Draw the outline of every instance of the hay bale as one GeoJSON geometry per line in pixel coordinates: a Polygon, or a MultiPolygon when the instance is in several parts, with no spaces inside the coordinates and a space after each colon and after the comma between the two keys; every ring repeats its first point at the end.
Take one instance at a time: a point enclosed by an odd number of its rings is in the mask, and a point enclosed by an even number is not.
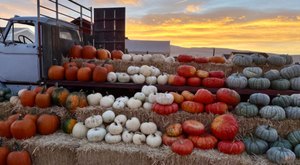
{"type": "Polygon", "coordinates": [[[7,116],[11,115],[11,109],[15,106],[13,105],[9,102],[0,102],[0,118],[4,118],[2,119],[9,117],[7,116]]]}

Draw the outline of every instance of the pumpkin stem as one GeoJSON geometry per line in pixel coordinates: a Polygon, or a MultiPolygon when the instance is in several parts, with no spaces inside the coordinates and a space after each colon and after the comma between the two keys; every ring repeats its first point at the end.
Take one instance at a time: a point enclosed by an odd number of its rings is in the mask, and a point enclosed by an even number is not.
{"type": "Polygon", "coordinates": [[[23,119],[23,115],[21,114],[19,114],[18,119],[18,120],[22,120],[23,119]]]}
{"type": "Polygon", "coordinates": [[[46,88],[46,85],[44,85],[40,93],[43,94],[45,94],[46,90],[47,86],[46,88]]]}
{"type": "Polygon", "coordinates": [[[15,141],[12,147],[12,150],[15,151],[21,151],[22,150],[20,144],[16,142],[15,141]]]}

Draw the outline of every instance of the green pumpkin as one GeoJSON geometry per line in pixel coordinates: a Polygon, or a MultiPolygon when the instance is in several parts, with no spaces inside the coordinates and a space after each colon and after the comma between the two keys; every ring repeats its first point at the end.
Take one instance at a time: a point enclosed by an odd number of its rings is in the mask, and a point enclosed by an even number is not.
{"type": "Polygon", "coordinates": [[[291,95],[292,101],[292,105],[295,106],[299,106],[300,108],[300,94],[293,94],[291,95]]]}
{"type": "Polygon", "coordinates": [[[280,138],[276,141],[272,143],[270,147],[282,147],[292,150],[293,147],[291,143],[287,140],[280,137],[278,137],[280,138]]]}
{"type": "Polygon", "coordinates": [[[293,64],[293,57],[289,55],[279,55],[282,57],[286,59],[286,61],[285,65],[289,65],[293,64]]]}
{"type": "Polygon", "coordinates": [[[0,97],[5,97],[6,94],[10,94],[11,93],[11,89],[7,87],[3,87],[1,88],[0,89],[0,97]]]}
{"type": "Polygon", "coordinates": [[[261,139],[253,137],[247,137],[243,139],[243,141],[245,145],[246,152],[249,154],[260,155],[264,154],[268,149],[269,147],[267,142],[261,139]]]}
{"type": "Polygon", "coordinates": [[[291,89],[296,90],[300,90],[300,77],[297,77],[293,78],[291,80],[290,79],[291,89]]]}
{"type": "Polygon", "coordinates": [[[233,57],[232,61],[234,65],[241,66],[251,66],[252,64],[252,58],[249,56],[247,55],[237,54],[233,57]]]}
{"type": "Polygon", "coordinates": [[[300,158],[300,144],[296,145],[296,146],[294,150],[294,152],[297,158],[300,158]]]}
{"type": "Polygon", "coordinates": [[[256,78],[261,77],[263,72],[261,68],[259,67],[247,67],[243,69],[243,75],[244,75],[248,78],[256,78]]]}
{"type": "Polygon", "coordinates": [[[286,118],[285,111],[282,107],[276,106],[272,105],[274,106],[264,106],[264,107],[260,109],[259,113],[262,118],[270,119],[275,120],[284,120],[286,118]]]}
{"type": "Polygon", "coordinates": [[[242,102],[238,104],[235,108],[235,113],[240,116],[249,117],[254,117],[258,115],[258,110],[257,106],[247,102],[242,102]]]}
{"type": "Polygon", "coordinates": [[[264,89],[268,89],[271,85],[271,83],[269,79],[265,78],[251,78],[248,80],[248,84],[250,88],[251,89],[255,89],[259,90],[264,89]]]}
{"type": "Polygon", "coordinates": [[[69,118],[71,119],[67,119],[67,120],[63,122],[62,126],[62,130],[66,133],[71,134],[72,132],[72,130],[74,126],[77,122],[77,120],[75,119],[69,118]]]}
{"type": "Polygon", "coordinates": [[[267,59],[268,64],[271,65],[280,67],[285,65],[286,63],[286,59],[283,57],[275,55],[271,56],[270,55],[267,59]]]}
{"type": "Polygon", "coordinates": [[[65,106],[66,104],[66,100],[69,94],[69,90],[65,88],[60,87],[55,89],[54,90],[52,93],[52,101],[54,105],[61,106],[65,106]]]}
{"type": "Polygon", "coordinates": [[[290,89],[290,81],[286,79],[277,79],[279,80],[275,80],[271,81],[271,88],[277,90],[286,90],[290,89]]]}
{"type": "Polygon", "coordinates": [[[282,77],[286,79],[290,79],[295,77],[299,77],[300,75],[300,65],[291,65],[293,66],[286,67],[280,70],[280,73],[282,77]]]}
{"type": "Polygon", "coordinates": [[[300,119],[300,107],[292,107],[290,106],[285,108],[286,116],[288,119],[297,119],[295,120],[300,119]]]}
{"type": "Polygon", "coordinates": [[[252,59],[254,64],[259,65],[265,65],[267,61],[267,58],[265,56],[255,53],[256,54],[252,54],[251,57],[252,59]]]}
{"type": "Polygon", "coordinates": [[[270,80],[270,81],[280,79],[281,77],[280,72],[277,70],[274,69],[270,70],[264,73],[264,77],[270,80]]]}
{"type": "Polygon", "coordinates": [[[278,95],[278,96],[272,99],[272,103],[273,105],[277,105],[284,108],[290,106],[292,102],[292,100],[291,96],[287,95],[278,95]]]}
{"type": "Polygon", "coordinates": [[[267,158],[272,162],[279,164],[294,164],[294,162],[296,158],[295,154],[289,149],[288,149],[281,147],[271,147],[267,152],[267,158]]]}
{"type": "Polygon", "coordinates": [[[289,140],[292,145],[295,146],[298,144],[300,144],[300,130],[295,130],[297,131],[293,131],[288,134],[287,139],[288,140],[289,140]]]}
{"type": "Polygon", "coordinates": [[[241,74],[235,73],[233,74],[228,77],[227,76],[226,83],[227,87],[232,88],[238,88],[242,89],[247,87],[248,83],[248,79],[244,76],[241,74]]]}
{"type": "Polygon", "coordinates": [[[14,95],[11,93],[6,93],[4,97],[6,100],[10,100],[10,98],[14,95]]]}
{"type": "Polygon", "coordinates": [[[261,93],[253,93],[255,94],[251,94],[249,98],[249,102],[258,106],[265,106],[269,104],[270,102],[270,98],[267,94],[261,93]]]}
{"type": "Polygon", "coordinates": [[[257,127],[255,131],[255,135],[259,138],[264,140],[268,142],[274,142],[278,139],[278,135],[277,130],[273,128],[268,125],[261,125],[257,127]]]}

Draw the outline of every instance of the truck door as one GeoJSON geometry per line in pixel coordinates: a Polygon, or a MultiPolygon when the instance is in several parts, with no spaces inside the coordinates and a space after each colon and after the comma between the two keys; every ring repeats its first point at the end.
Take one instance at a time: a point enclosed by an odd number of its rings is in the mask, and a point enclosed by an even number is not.
{"type": "Polygon", "coordinates": [[[37,45],[38,45],[36,31],[37,33],[37,27],[35,26],[35,22],[31,21],[17,22],[9,22],[6,28],[6,34],[4,34],[4,40],[0,44],[0,82],[25,82],[34,83],[40,80],[40,69],[37,45]]]}

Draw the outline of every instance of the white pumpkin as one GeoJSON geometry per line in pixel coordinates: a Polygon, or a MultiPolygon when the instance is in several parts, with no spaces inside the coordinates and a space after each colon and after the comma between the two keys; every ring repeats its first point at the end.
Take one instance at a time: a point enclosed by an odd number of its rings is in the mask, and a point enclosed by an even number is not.
{"type": "Polygon", "coordinates": [[[128,130],[134,132],[139,130],[140,126],[140,122],[138,118],[134,117],[130,118],[132,119],[127,120],[125,126],[127,129],[128,130]]]}
{"type": "Polygon", "coordinates": [[[121,135],[112,135],[109,133],[107,133],[105,137],[105,142],[110,143],[108,144],[112,144],[119,143],[120,142],[122,138],[121,139],[121,135]]]}
{"type": "Polygon", "coordinates": [[[115,117],[115,113],[111,110],[109,110],[105,111],[102,115],[103,121],[105,123],[110,123],[114,121],[115,117]]]}
{"type": "Polygon", "coordinates": [[[156,131],[155,134],[159,136],[162,136],[163,135],[161,131],[156,131]]]}
{"type": "Polygon", "coordinates": [[[135,93],[134,98],[139,100],[144,101],[146,97],[144,93],[140,92],[136,92],[138,93],[135,93]]]}
{"type": "Polygon", "coordinates": [[[127,103],[127,106],[131,109],[136,109],[141,107],[142,105],[142,101],[134,98],[130,98],[127,103]]]}
{"type": "Polygon", "coordinates": [[[119,123],[123,126],[125,126],[127,119],[127,117],[125,115],[121,114],[120,114],[116,116],[114,120],[114,122],[118,122],[119,123]]]}
{"type": "Polygon", "coordinates": [[[151,93],[148,97],[147,101],[150,103],[156,103],[156,94],[155,93],[151,93]]]}
{"type": "Polygon", "coordinates": [[[121,101],[125,103],[126,105],[129,99],[127,96],[122,96],[124,97],[119,97],[115,100],[117,101],[121,101]]]}
{"type": "Polygon", "coordinates": [[[160,85],[166,85],[168,82],[168,75],[166,74],[162,74],[164,75],[159,75],[157,79],[157,83],[160,85]]]}
{"type": "Polygon", "coordinates": [[[90,129],[87,133],[87,137],[88,141],[94,142],[98,142],[103,140],[106,134],[106,130],[105,129],[100,127],[98,127],[90,129]]]}
{"type": "Polygon", "coordinates": [[[150,54],[144,54],[143,57],[142,57],[144,62],[150,62],[152,57],[152,55],[150,54]]]}
{"type": "Polygon", "coordinates": [[[29,90],[25,88],[18,91],[18,96],[20,97],[24,91],[29,90]]]}
{"type": "Polygon", "coordinates": [[[146,144],[150,146],[151,147],[155,147],[153,148],[158,147],[162,144],[162,137],[156,134],[151,134],[147,136],[146,140],[146,144]]]}
{"type": "Polygon", "coordinates": [[[131,143],[133,138],[134,133],[129,131],[125,129],[122,134],[122,138],[123,142],[127,143],[131,143]]]}
{"type": "Polygon", "coordinates": [[[82,123],[84,122],[79,122],[75,124],[72,130],[72,136],[78,138],[85,138],[87,134],[88,128],[82,123]]]}
{"type": "Polygon", "coordinates": [[[144,85],[142,88],[141,92],[145,94],[145,96],[148,96],[152,93],[157,93],[157,87],[156,87],[152,85],[144,85]]]}
{"type": "Polygon", "coordinates": [[[146,79],[144,75],[140,74],[133,74],[135,75],[131,76],[132,81],[136,84],[143,84],[144,83],[146,79]]]}
{"type": "Polygon", "coordinates": [[[157,125],[153,122],[145,122],[141,124],[140,129],[143,134],[148,135],[156,133],[157,129],[157,125]]]}
{"type": "Polygon", "coordinates": [[[165,59],[166,64],[167,63],[175,63],[175,58],[171,56],[167,57],[165,59]]]}
{"type": "Polygon", "coordinates": [[[108,96],[104,96],[100,101],[100,105],[106,108],[112,107],[113,103],[114,103],[114,99],[112,97],[108,96]]]}
{"type": "Polygon", "coordinates": [[[174,96],[172,94],[168,93],[160,93],[156,94],[156,102],[162,105],[168,105],[172,104],[174,100],[174,96]]]}
{"type": "Polygon", "coordinates": [[[165,58],[166,57],[162,54],[153,54],[152,57],[152,61],[155,62],[164,62],[165,58]]]}
{"type": "Polygon", "coordinates": [[[20,104],[20,100],[18,96],[11,96],[9,101],[12,105],[16,105],[20,104]]]}
{"type": "Polygon", "coordinates": [[[125,62],[132,61],[132,56],[129,54],[123,54],[122,59],[122,61],[127,61],[125,62]]]}
{"type": "Polygon", "coordinates": [[[133,143],[137,145],[141,145],[141,144],[145,143],[146,139],[146,136],[143,134],[139,132],[136,132],[133,136],[132,141],[133,139],[133,143]]]}
{"type": "Polygon", "coordinates": [[[152,68],[146,65],[142,65],[140,68],[140,72],[138,72],[146,77],[150,76],[152,73],[152,68]]]}
{"type": "Polygon", "coordinates": [[[110,124],[108,128],[109,133],[113,135],[118,135],[122,133],[123,129],[122,125],[121,124],[117,122],[114,122],[110,124]]]}
{"type": "Polygon", "coordinates": [[[150,85],[155,84],[156,84],[157,80],[158,79],[154,76],[150,76],[146,78],[146,83],[150,85]]]}
{"type": "Polygon", "coordinates": [[[92,116],[91,116],[85,119],[85,126],[88,128],[95,128],[100,126],[103,122],[101,115],[94,115],[92,116]]]}
{"type": "Polygon", "coordinates": [[[130,76],[126,73],[119,73],[118,76],[118,81],[122,83],[126,83],[130,82],[130,76]]]}
{"type": "Polygon", "coordinates": [[[113,104],[113,106],[112,104],[113,109],[120,110],[125,108],[126,106],[126,105],[123,101],[119,100],[116,100],[113,104]]]}
{"type": "Polygon", "coordinates": [[[114,100],[115,100],[115,97],[112,95],[108,95],[108,97],[109,97],[114,100]]]}
{"type": "Polygon", "coordinates": [[[145,110],[152,110],[152,108],[153,104],[149,102],[144,102],[143,107],[145,110]]]}
{"type": "Polygon", "coordinates": [[[160,75],[161,73],[159,69],[153,66],[151,66],[152,71],[151,76],[155,76],[156,77],[160,75]]]}
{"type": "Polygon", "coordinates": [[[100,105],[100,101],[102,98],[102,94],[100,93],[92,93],[94,94],[89,94],[87,97],[88,104],[91,106],[96,106],[100,105]]]}
{"type": "Polygon", "coordinates": [[[118,78],[116,73],[114,72],[109,72],[107,76],[107,81],[111,83],[113,83],[117,82],[117,80],[118,78]]]}
{"type": "Polygon", "coordinates": [[[140,67],[136,66],[129,66],[127,69],[127,73],[130,75],[138,74],[140,71],[140,67]]]}
{"type": "Polygon", "coordinates": [[[141,62],[143,60],[143,56],[140,54],[136,55],[133,55],[133,61],[136,62],[141,62]]]}

